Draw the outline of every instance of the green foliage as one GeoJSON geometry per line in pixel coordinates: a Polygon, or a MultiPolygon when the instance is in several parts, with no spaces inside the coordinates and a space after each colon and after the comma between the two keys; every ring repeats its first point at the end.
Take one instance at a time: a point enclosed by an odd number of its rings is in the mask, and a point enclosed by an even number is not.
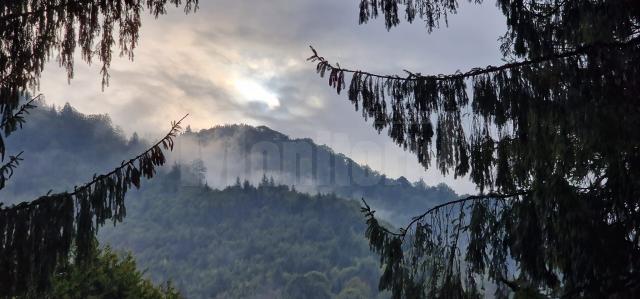
{"type": "MultiPolygon", "coordinates": [[[[209,191],[200,184],[191,184],[191,178],[202,175],[202,165],[197,161],[193,165],[173,168],[149,183],[143,195],[133,192],[134,200],[127,200],[127,219],[115,229],[101,228],[103,235],[118,239],[112,243],[134,251],[142,265],[157,282],[175,280],[186,295],[206,297],[213,293],[223,296],[250,297],[250,294],[281,294],[288,281],[295,275],[303,275],[310,271],[319,271],[331,280],[331,293],[337,296],[346,288],[349,281],[356,277],[367,285],[373,297],[377,294],[378,266],[362,237],[365,227],[357,212],[357,203],[340,200],[320,202],[311,197],[294,192],[285,192],[286,187],[276,185],[270,176],[264,175],[264,182],[256,188],[238,178],[234,187],[224,191],[209,191]],[[256,256],[264,251],[260,258],[228,264],[231,254],[238,252],[240,248],[254,248],[246,251],[256,256]],[[202,250],[186,250],[193,244],[203,241],[202,250]],[[271,198],[264,210],[255,210],[254,206],[265,205],[265,198],[271,198]],[[186,237],[191,239],[180,251],[177,247],[186,237]],[[210,225],[209,215],[219,217],[219,221],[210,225]],[[186,255],[207,256],[203,258],[184,259],[186,255]],[[312,236],[323,235],[325,240],[313,241],[312,236]],[[320,214],[323,205],[327,205],[328,215],[320,214]],[[294,203],[299,206],[294,214],[289,206],[294,203]],[[303,215],[295,216],[299,209],[306,210],[303,215]],[[207,235],[191,234],[202,230],[206,231],[207,235]],[[288,264],[282,256],[292,257],[288,264]],[[177,207],[187,207],[186,212],[177,207]],[[258,247],[250,240],[257,240],[258,247]],[[219,209],[217,213],[207,213],[219,209]]],[[[54,110],[39,102],[40,108],[31,111],[29,122],[24,125],[24,134],[15,135],[11,146],[24,149],[30,154],[5,190],[17,198],[45,192],[57,186],[79,184],[85,173],[94,172],[119,162],[120,157],[130,155],[149,146],[145,140],[127,139],[112,124],[106,115],[82,115],[68,105],[54,110]],[[57,138],[48,138],[55,133],[57,138]],[[55,177],[47,173],[58,173],[55,177]],[[73,161],[69,166],[65,161],[73,161]]],[[[378,207],[392,207],[399,211],[406,211],[425,206],[439,198],[454,198],[455,194],[446,186],[429,187],[419,184],[414,187],[404,180],[393,180],[379,176],[380,183],[370,186],[341,186],[332,190],[350,197],[360,194],[376,196],[378,207]]],[[[222,134],[250,144],[267,140],[289,140],[281,134],[263,127],[261,131],[252,127],[244,128],[252,137],[239,135],[241,126],[228,126],[207,131],[210,135],[202,141],[223,140],[222,134]]],[[[336,161],[347,161],[346,157],[335,154],[336,161]]],[[[318,147],[318,151],[329,151],[327,147],[318,147]]],[[[335,198],[327,195],[319,198],[335,198]]]]}
{"type": "Polygon", "coordinates": [[[52,279],[52,288],[41,297],[52,298],[105,298],[158,299],[162,298],[169,299],[177,299],[182,297],[180,295],[170,283],[157,287],[152,284],[149,280],[144,278],[143,273],[136,268],[136,263],[130,253],[120,257],[108,247],[101,249],[95,245],[91,250],[90,257],[80,263],[72,263],[68,265],[59,267],[52,279]]]}
{"type": "Polygon", "coordinates": [[[17,155],[9,157],[9,161],[0,167],[0,189],[2,189],[7,185],[5,185],[7,180],[12,177],[14,173],[14,169],[18,167],[19,163],[23,160],[20,156],[21,156],[23,152],[21,152],[17,154],[17,155]]]}
{"type": "Polygon", "coordinates": [[[79,186],[85,183],[88,174],[99,173],[122,163],[122,157],[134,157],[151,145],[149,142],[126,138],[121,130],[115,128],[107,115],[85,115],[77,111],[68,104],[61,107],[48,106],[44,101],[37,101],[38,108],[30,110],[29,121],[25,123],[20,134],[16,134],[11,137],[11,143],[6,146],[10,152],[21,150],[25,159],[20,161],[20,167],[16,169],[11,178],[11,182],[3,189],[3,203],[8,204],[17,203],[30,200],[52,190],[57,193],[64,190],[70,186],[79,186]],[[45,175],[56,172],[55,176],[45,175]]]}
{"type": "Polygon", "coordinates": [[[173,140],[180,128],[178,122],[173,124],[169,133],[162,139],[140,155],[121,164],[121,166],[104,175],[94,176],[93,180],[79,187],[75,187],[73,192],[69,192],[42,196],[36,200],[0,209],[0,247],[0,296],[19,295],[31,288],[39,292],[49,289],[50,283],[49,278],[56,266],[65,261],[73,241],[76,247],[76,257],[80,262],[86,258],[90,250],[91,243],[98,228],[110,220],[115,224],[123,219],[125,214],[124,197],[127,191],[133,187],[140,188],[140,178],[150,178],[154,176],[156,167],[165,164],[164,150],[173,149],[173,140]]]}
{"type": "Polygon", "coordinates": [[[348,287],[370,296],[377,296],[378,267],[362,235],[365,226],[358,212],[358,203],[328,195],[311,196],[292,191],[286,186],[271,185],[268,180],[256,188],[245,182],[222,190],[213,190],[203,187],[180,187],[176,177],[190,169],[176,166],[168,173],[154,180],[139,197],[128,205],[128,218],[115,229],[104,228],[100,236],[102,242],[111,244],[115,248],[132,251],[140,265],[147,269],[154,281],[172,280],[185,296],[192,298],[243,298],[269,295],[296,298],[332,298],[348,287]],[[358,278],[361,284],[349,283],[353,278],[358,278]]]}
{"type": "Polygon", "coordinates": [[[29,89],[37,88],[41,72],[51,57],[56,57],[61,67],[66,70],[69,81],[73,76],[76,49],[80,51],[82,60],[88,63],[98,61],[102,64],[101,70],[103,86],[107,85],[109,76],[108,72],[113,54],[113,47],[118,46],[118,55],[133,58],[134,50],[138,42],[142,11],[146,8],[148,12],[156,17],[165,13],[168,5],[179,6],[184,3],[185,13],[197,9],[198,0],[164,0],[106,1],[84,0],[71,1],[67,0],[44,1],[38,0],[0,1],[0,108],[2,122],[10,118],[19,103],[19,97],[29,89]]]}
{"type": "MultiPolygon", "coordinates": [[[[368,206],[365,211],[369,222],[368,236],[372,247],[380,256],[385,270],[381,280],[381,288],[393,290],[394,297],[475,297],[481,290],[480,285],[487,279],[498,284],[495,295],[507,298],[511,293],[575,297],[637,297],[640,292],[640,234],[638,200],[640,193],[640,120],[637,113],[640,102],[640,8],[635,1],[613,0],[558,1],[554,0],[513,1],[498,0],[497,4],[506,17],[507,31],[500,41],[506,64],[473,69],[448,75],[426,75],[411,72],[405,77],[357,71],[331,64],[314,50],[309,60],[316,62],[316,69],[338,93],[346,89],[349,99],[379,132],[385,129],[396,143],[414,153],[425,168],[435,164],[442,173],[471,177],[481,194],[432,209],[413,220],[405,229],[395,234],[380,227],[368,206]]],[[[458,0],[361,0],[360,5],[360,23],[383,15],[387,29],[398,25],[403,13],[409,22],[422,18],[430,32],[458,8],[458,0]]]]}
{"type": "Polygon", "coordinates": [[[252,169],[256,175],[253,181],[257,184],[261,184],[260,177],[264,174],[275,176],[279,182],[294,185],[300,191],[310,193],[320,192],[325,193],[334,193],[342,197],[359,200],[364,196],[372,206],[389,214],[388,220],[394,223],[403,223],[417,210],[421,210],[440,203],[455,199],[458,195],[446,185],[428,186],[424,183],[413,185],[404,177],[393,179],[375,171],[364,165],[359,164],[343,154],[337,153],[327,146],[315,144],[312,140],[306,138],[300,139],[293,138],[264,126],[256,127],[245,125],[226,125],[181,135],[182,142],[190,140],[208,148],[211,158],[223,158],[228,163],[219,165],[225,172],[212,168],[209,175],[215,177],[216,173],[229,178],[246,175],[246,167],[253,167],[257,165],[250,165],[252,153],[262,145],[270,145],[272,150],[266,158],[271,162],[267,169],[252,169]]]}
{"type": "MultiPolygon", "coordinates": [[[[28,97],[28,92],[37,89],[41,72],[50,58],[55,56],[60,66],[65,68],[69,79],[73,78],[74,54],[79,46],[82,59],[88,63],[97,58],[102,64],[103,88],[108,82],[108,70],[116,41],[113,34],[118,33],[118,44],[121,55],[126,55],[131,59],[138,40],[141,23],[141,12],[145,7],[156,17],[165,13],[167,4],[181,5],[184,1],[187,12],[197,7],[197,0],[120,1],[62,0],[45,1],[39,0],[0,1],[0,128],[5,135],[0,137],[0,156],[4,161],[5,153],[4,139],[24,124],[24,115],[33,107],[32,103],[38,96],[19,106],[21,99],[28,97]]],[[[139,187],[141,178],[152,178],[155,167],[164,164],[165,158],[162,149],[167,150],[173,147],[173,138],[179,127],[175,122],[171,131],[161,141],[133,159],[122,162],[121,166],[104,175],[97,175],[88,183],[75,187],[74,191],[42,196],[35,200],[0,209],[0,296],[13,296],[22,294],[30,288],[40,292],[50,287],[49,277],[68,254],[72,241],[76,243],[78,260],[84,259],[88,253],[89,243],[96,231],[106,220],[121,221],[125,214],[124,196],[132,186],[139,187]]],[[[17,154],[0,169],[0,187],[4,187],[4,183],[13,173],[19,159],[17,154]]]]}

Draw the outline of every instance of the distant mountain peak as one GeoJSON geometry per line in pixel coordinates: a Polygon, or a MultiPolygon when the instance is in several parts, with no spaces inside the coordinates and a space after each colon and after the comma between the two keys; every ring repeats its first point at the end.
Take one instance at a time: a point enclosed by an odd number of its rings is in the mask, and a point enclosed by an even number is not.
{"type": "Polygon", "coordinates": [[[223,187],[235,183],[236,178],[247,179],[254,183],[258,182],[264,174],[274,178],[279,183],[296,186],[298,190],[311,193],[335,193],[341,196],[356,199],[366,198],[375,208],[385,210],[392,214],[400,214],[404,215],[433,206],[435,202],[439,203],[456,197],[455,193],[449,190],[442,190],[422,184],[412,184],[404,175],[394,180],[366,165],[360,164],[343,154],[337,153],[326,145],[319,145],[309,138],[294,138],[265,126],[252,126],[243,124],[217,126],[184,136],[193,139],[187,142],[198,148],[186,156],[195,155],[206,161],[207,179],[213,186],[223,187]]]}

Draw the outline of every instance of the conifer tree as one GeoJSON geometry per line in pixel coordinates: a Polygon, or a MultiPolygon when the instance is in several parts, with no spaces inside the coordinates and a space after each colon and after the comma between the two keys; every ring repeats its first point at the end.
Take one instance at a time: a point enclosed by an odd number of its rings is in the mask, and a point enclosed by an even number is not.
{"type": "MultiPolygon", "coordinates": [[[[197,0],[17,0],[0,2],[0,126],[3,133],[0,137],[0,157],[5,163],[0,169],[0,189],[5,185],[23,158],[21,154],[10,155],[6,162],[4,140],[27,120],[26,114],[40,96],[28,99],[27,94],[37,90],[41,72],[48,61],[54,56],[60,66],[65,69],[70,81],[74,74],[75,51],[79,49],[82,60],[88,63],[97,61],[101,66],[103,88],[108,85],[109,75],[108,71],[115,47],[120,55],[133,59],[133,51],[137,44],[142,13],[145,9],[156,18],[165,13],[168,5],[183,6],[186,13],[197,9],[197,0]]],[[[70,251],[73,245],[74,255],[80,262],[87,257],[97,229],[108,221],[116,223],[122,220],[125,215],[124,197],[127,191],[133,187],[140,188],[141,179],[154,177],[155,168],[165,163],[164,151],[173,149],[173,139],[180,130],[180,121],[173,123],[169,133],[146,151],[131,159],[123,161],[121,165],[106,174],[95,175],[91,181],[70,191],[58,194],[48,194],[30,202],[0,208],[0,298],[43,293],[51,286],[51,274],[61,264],[68,262],[70,251]]]]}
{"type": "MultiPolygon", "coordinates": [[[[348,98],[379,133],[385,129],[394,142],[414,153],[425,168],[434,165],[444,174],[470,178],[476,184],[479,194],[439,205],[417,216],[405,227],[397,231],[383,227],[365,202],[364,208],[369,226],[366,234],[373,250],[379,253],[384,270],[380,283],[380,288],[391,290],[395,298],[441,297],[446,298],[480,297],[485,279],[497,284],[496,296],[503,299],[509,296],[594,297],[630,298],[640,296],[640,78],[640,6],[635,0],[497,0],[497,5],[506,18],[507,30],[499,45],[507,63],[443,75],[426,75],[416,72],[405,75],[383,75],[342,67],[323,58],[312,48],[310,60],[316,62],[319,76],[328,75],[329,83],[339,93],[345,90],[348,98]],[[472,128],[467,131],[462,124],[466,117],[472,128]]],[[[398,25],[403,17],[409,22],[423,20],[429,33],[458,11],[458,0],[360,0],[360,24],[382,16],[388,30],[398,25]]]]}

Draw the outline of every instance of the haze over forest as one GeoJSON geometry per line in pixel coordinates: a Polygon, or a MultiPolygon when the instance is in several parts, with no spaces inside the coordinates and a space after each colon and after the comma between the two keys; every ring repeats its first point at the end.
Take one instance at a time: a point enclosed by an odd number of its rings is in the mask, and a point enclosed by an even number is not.
{"type": "MultiPolygon", "coordinates": [[[[171,281],[187,298],[279,296],[291,291],[293,298],[323,291],[328,296],[354,294],[368,298],[375,295],[384,298],[389,294],[378,294],[377,285],[379,270],[377,259],[369,250],[363,236],[365,225],[359,210],[361,197],[377,209],[381,219],[401,225],[410,219],[414,212],[458,197],[447,185],[430,186],[423,182],[410,182],[404,178],[390,178],[356,162],[326,146],[318,146],[310,139],[294,139],[264,126],[256,127],[240,124],[220,126],[196,132],[187,130],[176,138],[176,149],[168,157],[168,167],[158,170],[160,174],[143,189],[132,195],[124,223],[102,229],[100,242],[120,252],[131,252],[141,268],[157,283],[171,281]],[[293,280],[301,280],[311,285],[291,286],[293,280]]],[[[19,202],[58,188],[70,188],[87,180],[87,174],[103,172],[124,157],[143,150],[151,141],[141,138],[135,133],[128,136],[114,125],[108,115],[84,115],[68,104],[58,108],[40,101],[22,130],[26,134],[13,137],[11,146],[25,150],[24,171],[17,172],[5,191],[19,202]],[[47,138],[56,131],[56,139],[47,138]],[[59,173],[53,177],[45,174],[59,173]]]]}
{"type": "Polygon", "coordinates": [[[640,298],[640,7],[637,0],[501,0],[489,1],[433,0],[304,0],[240,1],[218,0],[0,0],[0,199],[0,298],[120,298],[153,299],[208,298],[415,299],[640,298]]]}

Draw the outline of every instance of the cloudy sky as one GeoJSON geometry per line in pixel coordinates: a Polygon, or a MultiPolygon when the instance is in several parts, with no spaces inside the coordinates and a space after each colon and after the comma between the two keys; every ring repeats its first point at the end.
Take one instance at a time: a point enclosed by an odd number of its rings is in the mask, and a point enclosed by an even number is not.
{"type": "Polygon", "coordinates": [[[128,135],[135,131],[146,137],[154,138],[164,134],[171,121],[190,113],[187,123],[195,130],[227,123],[247,123],[253,125],[265,125],[293,137],[309,137],[393,177],[403,175],[413,181],[423,177],[430,186],[444,181],[460,193],[475,192],[469,180],[443,176],[434,170],[424,170],[413,155],[395,146],[385,134],[378,135],[353,107],[344,95],[337,95],[315,73],[314,65],[305,61],[310,54],[309,45],[313,45],[323,57],[347,67],[382,73],[401,74],[403,69],[429,74],[449,73],[474,67],[500,64],[497,38],[505,32],[505,20],[493,4],[473,5],[463,2],[458,14],[450,17],[448,26],[428,34],[422,22],[404,23],[388,32],[380,21],[358,26],[358,0],[274,0],[266,1],[244,0],[201,0],[197,13],[185,16],[179,8],[158,19],[145,18],[134,62],[124,58],[113,60],[110,85],[102,92],[98,65],[90,66],[77,62],[74,80],[67,84],[66,75],[53,61],[46,69],[41,80],[41,92],[45,94],[47,102],[62,105],[67,102],[83,113],[107,113],[128,135]]]}

